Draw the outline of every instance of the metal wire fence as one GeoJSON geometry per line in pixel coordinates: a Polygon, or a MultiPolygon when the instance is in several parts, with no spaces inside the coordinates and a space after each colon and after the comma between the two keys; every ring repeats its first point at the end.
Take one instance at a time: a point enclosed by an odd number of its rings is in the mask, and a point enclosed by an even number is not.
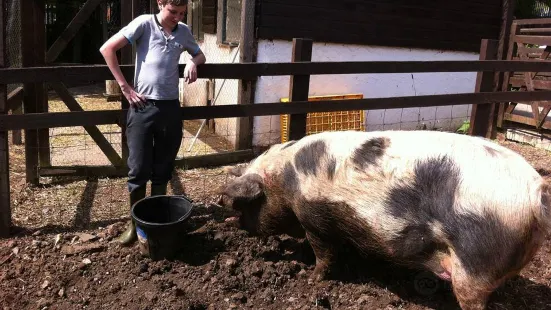
{"type": "Polygon", "coordinates": [[[104,21],[106,25],[105,28],[107,29],[106,38],[110,37],[120,30],[121,26],[121,0],[111,0],[105,2],[105,11],[106,17],[104,21]]]}
{"type": "MultiPolygon", "coordinates": [[[[7,22],[6,35],[7,57],[7,67],[18,68],[22,66],[21,43],[21,19],[19,5],[19,1],[13,0],[7,0],[6,10],[7,22]]],[[[16,84],[10,84],[6,87],[8,88],[8,93],[12,91],[22,85],[16,84]]]]}

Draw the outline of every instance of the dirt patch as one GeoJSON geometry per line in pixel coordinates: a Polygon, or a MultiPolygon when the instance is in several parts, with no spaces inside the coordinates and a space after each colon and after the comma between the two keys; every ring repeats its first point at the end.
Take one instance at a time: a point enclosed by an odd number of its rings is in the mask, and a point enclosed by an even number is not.
{"type": "MultiPolygon", "coordinates": [[[[312,285],[308,284],[307,277],[313,270],[314,258],[308,244],[301,240],[280,236],[261,239],[251,237],[223,220],[230,214],[214,206],[197,208],[191,219],[192,232],[181,238],[186,250],[180,253],[176,260],[154,262],[138,254],[137,247],[121,248],[112,240],[123,227],[119,223],[93,230],[58,234],[37,232],[32,235],[20,236],[3,242],[0,252],[1,278],[0,303],[6,309],[74,309],[78,308],[99,309],[226,309],[230,308],[279,309],[455,309],[456,305],[449,286],[444,283],[424,282],[423,273],[399,268],[383,262],[365,260],[345,265],[341,278],[312,285]]],[[[490,309],[545,309],[551,300],[549,262],[548,253],[551,246],[548,242],[544,249],[519,278],[510,281],[493,295],[490,309]]]]}
{"type": "MultiPolygon", "coordinates": [[[[357,260],[353,252],[343,263],[338,278],[309,285],[307,278],[314,268],[314,256],[307,242],[284,236],[261,238],[252,237],[224,220],[234,214],[212,204],[216,188],[227,181],[220,169],[200,169],[177,172],[170,188],[171,193],[188,193],[198,204],[190,218],[188,234],[182,236],[181,243],[184,249],[174,261],[153,261],[140,255],[137,246],[122,248],[113,240],[123,229],[128,218],[124,179],[76,180],[54,180],[38,188],[24,187],[23,158],[14,154],[10,159],[12,163],[12,196],[15,201],[14,215],[17,227],[12,238],[0,241],[0,305],[5,309],[290,309],[458,309],[449,285],[443,282],[435,282],[424,273],[397,267],[377,260],[357,260]]],[[[551,241],[549,241],[519,277],[512,279],[492,295],[489,309],[549,309],[551,304],[551,241]]],[[[551,157],[549,152],[513,142],[501,141],[500,143],[522,154],[546,178],[550,177],[551,157]]]]}

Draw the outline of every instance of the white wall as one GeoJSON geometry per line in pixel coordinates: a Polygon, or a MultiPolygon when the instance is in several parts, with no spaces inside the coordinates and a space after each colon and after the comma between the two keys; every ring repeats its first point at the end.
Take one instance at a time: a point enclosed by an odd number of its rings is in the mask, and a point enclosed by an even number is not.
{"type": "MultiPolygon", "coordinates": [[[[366,98],[425,95],[473,92],[475,88],[476,72],[456,73],[424,73],[338,75],[310,76],[310,95],[326,95],[350,93],[361,93],[366,98]]],[[[446,51],[336,44],[314,43],[312,61],[425,61],[448,60],[479,60],[479,53],[452,52],[446,51]]],[[[366,130],[396,129],[435,128],[442,130],[455,130],[470,117],[470,105],[456,106],[365,111],[365,124],[366,130]]],[[[256,88],[255,103],[272,103],[289,96],[289,76],[264,76],[259,78],[256,88]]],[[[258,45],[257,62],[290,62],[292,54],[292,41],[275,41],[261,40],[258,45]]],[[[280,127],[279,116],[255,117],[253,145],[267,145],[280,142],[280,127]]]]}
{"type": "MultiPolygon", "coordinates": [[[[236,47],[219,46],[216,41],[216,35],[210,34],[205,34],[203,39],[199,44],[206,57],[208,63],[239,63],[239,49],[236,47]]],[[[180,100],[184,106],[205,106],[207,101],[206,79],[199,79],[194,83],[188,85],[180,78],[180,100]]],[[[213,97],[214,105],[220,105],[237,104],[238,80],[233,80],[215,79],[215,91],[213,97]]],[[[235,138],[236,118],[229,118],[227,119],[215,119],[215,126],[217,134],[224,137],[233,144],[235,138]]],[[[181,63],[185,63],[185,60],[189,58],[188,54],[184,53],[181,58],[181,63]]]]}

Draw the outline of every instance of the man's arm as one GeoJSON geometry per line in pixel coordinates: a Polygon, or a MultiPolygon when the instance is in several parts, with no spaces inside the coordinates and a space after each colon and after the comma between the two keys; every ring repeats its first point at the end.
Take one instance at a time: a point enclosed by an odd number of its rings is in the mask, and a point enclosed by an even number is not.
{"type": "Polygon", "coordinates": [[[201,50],[195,57],[191,58],[190,62],[191,61],[194,62],[197,66],[205,63],[206,61],[206,57],[201,50]]]}
{"type": "Polygon", "coordinates": [[[129,43],[127,38],[118,32],[109,39],[101,46],[100,51],[104,58],[108,67],[119,85],[123,94],[132,106],[144,107],[143,102],[145,102],[145,98],[141,95],[135,92],[133,88],[129,85],[121,71],[116,54],[117,51],[129,43]]]}
{"type": "Polygon", "coordinates": [[[202,51],[199,51],[197,55],[187,61],[184,72],[184,76],[183,76],[186,83],[190,84],[196,81],[197,77],[197,66],[198,66],[205,63],[206,62],[206,58],[202,51]]]}

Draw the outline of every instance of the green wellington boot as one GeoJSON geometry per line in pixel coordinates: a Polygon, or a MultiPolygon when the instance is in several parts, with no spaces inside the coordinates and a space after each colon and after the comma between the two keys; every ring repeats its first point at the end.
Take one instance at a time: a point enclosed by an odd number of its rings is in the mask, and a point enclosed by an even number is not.
{"type": "MultiPolygon", "coordinates": [[[[135,225],[134,221],[131,218],[128,224],[126,231],[122,233],[118,240],[122,245],[129,245],[133,243],[137,240],[135,225]]],[[[137,202],[145,197],[146,192],[146,188],[145,186],[135,190],[130,193],[130,208],[137,202]]]]}

